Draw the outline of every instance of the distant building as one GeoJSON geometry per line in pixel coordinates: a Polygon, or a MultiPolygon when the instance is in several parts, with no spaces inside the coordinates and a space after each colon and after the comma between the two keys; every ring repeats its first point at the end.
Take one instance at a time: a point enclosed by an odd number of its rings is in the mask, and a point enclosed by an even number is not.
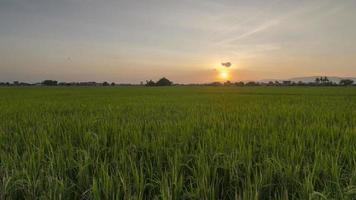
{"type": "Polygon", "coordinates": [[[292,85],[292,81],[283,81],[282,84],[286,86],[292,85]]]}

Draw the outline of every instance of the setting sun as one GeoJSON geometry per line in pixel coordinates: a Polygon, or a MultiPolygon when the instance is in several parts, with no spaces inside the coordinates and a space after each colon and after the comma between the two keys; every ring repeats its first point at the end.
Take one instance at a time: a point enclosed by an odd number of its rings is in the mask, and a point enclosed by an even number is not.
{"type": "Polygon", "coordinates": [[[223,79],[227,79],[229,75],[228,76],[228,72],[224,71],[223,71],[221,72],[220,73],[220,77],[223,79]]]}

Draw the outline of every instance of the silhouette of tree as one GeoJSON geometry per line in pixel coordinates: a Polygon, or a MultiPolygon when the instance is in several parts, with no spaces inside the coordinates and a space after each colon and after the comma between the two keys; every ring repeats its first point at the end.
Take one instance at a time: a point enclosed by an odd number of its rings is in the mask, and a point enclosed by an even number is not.
{"type": "Polygon", "coordinates": [[[53,80],[44,80],[42,83],[42,85],[49,86],[55,86],[59,83],[57,81],[53,80]]]}
{"type": "Polygon", "coordinates": [[[318,85],[320,83],[320,79],[318,78],[316,78],[315,81],[318,85]]]}
{"type": "Polygon", "coordinates": [[[269,81],[267,84],[267,86],[274,86],[274,82],[273,81],[269,81]]]}
{"type": "Polygon", "coordinates": [[[224,85],[227,86],[232,85],[231,81],[228,81],[224,82],[224,85]]]}
{"type": "Polygon", "coordinates": [[[306,84],[305,83],[301,81],[298,81],[297,84],[298,86],[302,86],[306,84]]]}
{"type": "Polygon", "coordinates": [[[244,86],[245,85],[244,82],[240,81],[241,82],[236,82],[235,85],[238,86],[244,86]]]}
{"type": "Polygon", "coordinates": [[[206,84],[208,86],[222,86],[222,83],[220,82],[214,82],[206,84]]]}
{"type": "Polygon", "coordinates": [[[353,80],[347,79],[342,79],[339,83],[340,85],[347,86],[351,85],[355,82],[353,80]]]}
{"type": "Polygon", "coordinates": [[[329,81],[328,77],[325,76],[324,79],[325,83],[328,83],[329,81]]]}
{"type": "Polygon", "coordinates": [[[259,86],[259,83],[252,81],[248,82],[244,85],[249,86],[259,86]]]}
{"type": "Polygon", "coordinates": [[[156,84],[154,81],[150,80],[148,81],[146,81],[146,86],[155,86],[156,84]]]}

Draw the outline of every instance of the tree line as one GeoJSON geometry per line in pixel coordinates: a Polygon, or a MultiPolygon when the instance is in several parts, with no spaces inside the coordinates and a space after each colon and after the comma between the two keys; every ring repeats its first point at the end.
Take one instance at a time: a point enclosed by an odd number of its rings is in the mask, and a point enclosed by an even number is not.
{"type": "Polygon", "coordinates": [[[353,80],[349,79],[343,79],[339,81],[339,83],[334,82],[330,81],[328,77],[317,77],[314,82],[308,82],[308,83],[300,81],[297,82],[289,81],[290,80],[282,81],[256,82],[257,81],[239,82],[233,82],[229,81],[223,82],[215,82],[199,84],[175,84],[168,79],[164,77],[155,82],[155,81],[151,80],[147,80],[146,83],[141,82],[140,84],[118,83],[112,82],[110,83],[106,81],[98,83],[94,81],[86,82],[59,82],[55,80],[45,80],[39,83],[30,83],[15,81],[11,83],[9,82],[0,82],[0,86],[136,86],[138,85],[151,87],[158,86],[170,86],[174,85],[195,86],[348,86],[355,85],[353,80]]]}

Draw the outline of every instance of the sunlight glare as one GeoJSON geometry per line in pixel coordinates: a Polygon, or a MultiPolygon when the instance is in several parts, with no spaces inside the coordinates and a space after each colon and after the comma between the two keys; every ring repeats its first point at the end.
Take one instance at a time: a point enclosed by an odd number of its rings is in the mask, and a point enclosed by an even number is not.
{"type": "Polygon", "coordinates": [[[221,73],[220,71],[220,77],[225,80],[228,78],[228,73],[226,71],[222,71],[221,73]]]}
{"type": "Polygon", "coordinates": [[[227,72],[221,72],[220,75],[221,78],[226,79],[228,76],[227,72]]]}

